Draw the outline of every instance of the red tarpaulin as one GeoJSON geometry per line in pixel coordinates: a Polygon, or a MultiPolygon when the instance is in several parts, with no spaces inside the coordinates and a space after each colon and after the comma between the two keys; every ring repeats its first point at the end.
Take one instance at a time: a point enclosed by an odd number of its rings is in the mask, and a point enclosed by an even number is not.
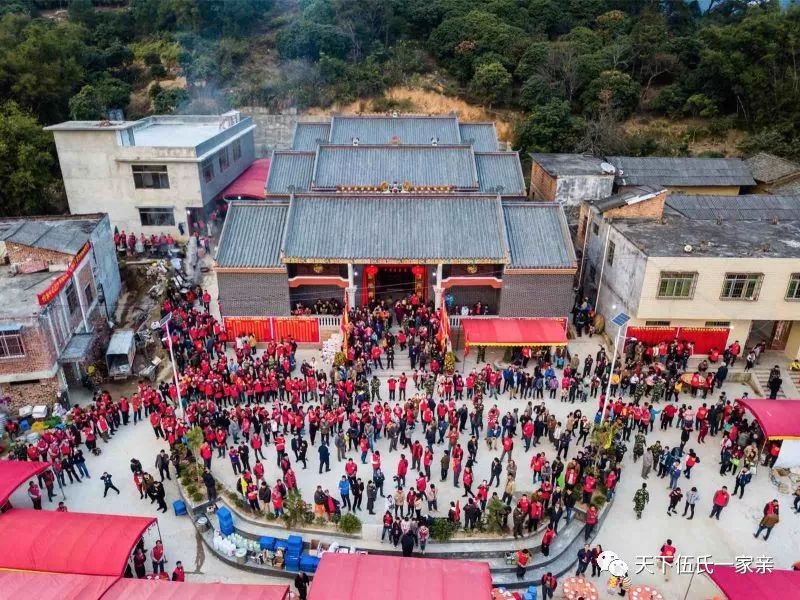
{"type": "Polygon", "coordinates": [[[465,347],[476,346],[538,346],[567,345],[567,340],[564,319],[491,318],[485,319],[476,319],[467,317],[460,320],[465,339],[465,347]]]}
{"type": "Polygon", "coordinates": [[[36,476],[50,467],[49,463],[38,461],[34,461],[0,460],[0,506],[5,505],[9,498],[17,488],[36,476]]]}
{"type": "Polygon", "coordinates": [[[661,326],[656,327],[652,326],[639,327],[635,326],[628,326],[626,334],[626,339],[634,338],[646,345],[657,345],[663,341],[670,342],[678,335],[678,328],[661,326]]]}
{"type": "Polygon", "coordinates": [[[677,327],[655,326],[628,326],[627,331],[627,339],[634,338],[646,345],[655,345],[664,342],[670,343],[677,338],[680,342],[692,342],[694,346],[693,355],[707,355],[715,348],[721,353],[727,346],[727,342],[730,332],[730,328],[704,327],[677,327]]]}
{"type": "Polygon", "coordinates": [[[93,575],[119,576],[123,574],[128,559],[135,545],[150,525],[156,522],[156,518],[84,513],[67,513],[21,509],[13,509],[0,516],[0,568],[7,569],[93,575]]]}
{"type": "Polygon", "coordinates": [[[204,600],[210,598],[218,598],[228,600],[284,600],[288,595],[289,585],[254,585],[210,583],[180,583],[167,581],[130,579],[122,578],[102,596],[102,600],[126,600],[133,598],[140,600],[204,600]]]}
{"type": "Polygon", "coordinates": [[[713,572],[707,574],[729,600],[749,600],[753,599],[764,600],[786,600],[798,597],[798,590],[800,590],[800,571],[774,570],[769,573],[759,573],[755,572],[737,573],[735,567],[714,565],[709,567],[713,572]]]}
{"type": "Polygon", "coordinates": [[[765,435],[769,439],[783,439],[800,440],[800,400],[783,399],[779,400],[746,398],[737,401],[753,414],[765,435]]]}
{"type": "Polygon", "coordinates": [[[0,589],[4,598],[36,598],[36,600],[99,600],[108,589],[118,581],[119,577],[113,576],[99,576],[53,573],[23,572],[0,572],[0,589]]]}
{"type": "Polygon", "coordinates": [[[256,160],[222,192],[221,197],[225,199],[250,199],[263,200],[266,196],[266,192],[265,188],[270,166],[270,159],[265,158],[256,160]]]}
{"type": "Polygon", "coordinates": [[[324,553],[311,585],[309,600],[362,600],[369,599],[394,600],[416,600],[425,599],[448,600],[485,600],[491,597],[492,582],[488,564],[484,562],[412,558],[378,555],[324,553]]]}

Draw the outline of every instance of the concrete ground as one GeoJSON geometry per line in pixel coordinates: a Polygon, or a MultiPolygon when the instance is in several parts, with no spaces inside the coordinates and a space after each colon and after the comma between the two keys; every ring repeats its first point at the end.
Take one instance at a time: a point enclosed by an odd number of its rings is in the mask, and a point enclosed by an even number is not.
{"type": "MultiPolygon", "coordinates": [[[[695,435],[686,447],[695,449],[702,460],[692,474],[691,484],[682,477],[680,485],[684,491],[693,485],[698,487],[701,497],[695,519],[690,521],[679,516],[667,516],[667,480],[657,478],[652,472],[648,480],[651,498],[641,521],[637,521],[633,512],[632,495],[641,484],[640,465],[632,462],[632,451],[627,454],[616,500],[596,540],[607,550],[615,551],[630,566],[632,582],[655,585],[668,599],[709,598],[718,593],[704,576],[695,577],[689,592],[690,575],[675,573],[668,583],[660,573],[636,573],[637,557],[657,555],[662,544],[669,536],[682,556],[710,555],[709,561],[733,563],[737,557],[766,555],[773,558],[776,568],[789,568],[800,556],[800,541],[798,519],[791,510],[791,496],[779,494],[765,470],[761,468],[742,499],[732,499],[719,521],[708,519],[713,492],[724,483],[732,492],[734,484],[732,476],[719,477],[717,464],[719,436],[697,445],[695,435]],[[775,496],[781,501],[782,519],[767,542],[753,538],[763,505],[775,496]]],[[[158,513],[150,502],[139,500],[128,466],[131,457],[137,457],[147,468],[151,468],[158,450],[167,445],[156,438],[147,422],[121,429],[98,457],[89,456],[87,463],[92,479],[86,482],[65,487],[69,510],[157,516],[171,571],[175,560],[183,560],[190,581],[270,582],[270,578],[235,569],[217,559],[202,546],[188,518],[158,513]],[[99,476],[105,470],[112,473],[121,492],[104,499],[99,476]]],[[[317,483],[335,493],[343,470],[332,451],[332,472],[319,475],[317,449],[310,447],[308,469],[295,465],[301,491],[309,501],[317,483]]],[[[439,483],[438,470],[441,447],[436,446],[432,471],[434,481],[440,489],[439,514],[444,515],[451,500],[464,500],[452,484],[452,475],[447,483],[439,483]]],[[[517,439],[513,455],[519,467],[517,491],[532,491],[529,465],[530,457],[517,439]]],[[[573,405],[545,399],[550,410],[563,419],[575,408],[593,416],[597,401],[573,405]]],[[[375,540],[379,535],[383,503],[379,497],[375,516],[357,513],[364,523],[364,535],[375,540]]],[[[476,484],[489,477],[489,465],[498,452],[491,452],[481,442],[475,473],[476,484]]],[[[388,442],[382,439],[376,444],[382,455],[388,490],[400,453],[388,454],[388,442]]],[[[229,461],[215,458],[212,467],[217,478],[232,488],[235,480],[229,461]]],[[[596,352],[600,339],[584,339],[570,342],[571,351],[582,357],[596,352]]],[[[648,445],[658,440],[671,446],[679,443],[679,432],[675,428],[663,433],[657,429],[647,437],[648,445]]],[[[274,445],[265,448],[267,479],[271,484],[280,473],[275,460],[274,445]]],[[[502,412],[524,407],[525,402],[501,397],[495,403],[502,412]]],[[[749,390],[741,384],[728,383],[723,389],[731,399],[749,390]]],[[[28,508],[30,504],[23,487],[11,498],[14,505],[28,508]]],[[[175,483],[165,482],[168,505],[178,497],[175,483]]],[[[371,473],[369,466],[360,464],[358,454],[349,453],[359,464],[359,475],[366,481],[371,473]]],[[[474,352],[457,369],[468,372],[474,365],[474,352]]],[[[540,446],[551,460],[556,455],[552,445],[545,441],[540,446]]],[[[300,350],[298,360],[319,356],[318,351],[300,350]]],[[[487,352],[488,361],[501,361],[501,352],[487,352]]],[[[386,376],[382,373],[382,398],[388,398],[386,376]]],[[[603,598],[608,574],[604,573],[599,581],[603,598]]],[[[685,395],[680,400],[696,407],[700,404],[685,395]]],[[[468,438],[462,435],[461,444],[465,447],[468,438]]],[[[486,399],[487,410],[495,401],[486,399]]],[[[45,502],[46,510],[56,506],[45,502]]],[[[413,437],[422,438],[418,429],[413,437]]]]}

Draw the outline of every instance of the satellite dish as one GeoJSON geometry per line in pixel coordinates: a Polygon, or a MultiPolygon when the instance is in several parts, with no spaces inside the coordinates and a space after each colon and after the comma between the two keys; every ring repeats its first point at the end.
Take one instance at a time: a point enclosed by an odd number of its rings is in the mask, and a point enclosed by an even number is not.
{"type": "Polygon", "coordinates": [[[613,165],[607,162],[601,162],[600,167],[604,174],[615,174],[617,170],[616,171],[616,167],[613,165]]]}

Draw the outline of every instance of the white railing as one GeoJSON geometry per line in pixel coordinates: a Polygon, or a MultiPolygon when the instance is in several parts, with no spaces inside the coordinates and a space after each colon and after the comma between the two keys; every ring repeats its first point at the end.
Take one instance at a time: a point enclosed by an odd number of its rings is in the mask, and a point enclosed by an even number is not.
{"type": "Polygon", "coordinates": [[[464,316],[457,314],[449,314],[448,317],[451,329],[460,328],[463,319],[484,319],[497,318],[497,315],[474,315],[464,316]]]}
{"type": "Polygon", "coordinates": [[[318,320],[320,328],[339,328],[341,321],[341,315],[311,315],[318,320]]]}

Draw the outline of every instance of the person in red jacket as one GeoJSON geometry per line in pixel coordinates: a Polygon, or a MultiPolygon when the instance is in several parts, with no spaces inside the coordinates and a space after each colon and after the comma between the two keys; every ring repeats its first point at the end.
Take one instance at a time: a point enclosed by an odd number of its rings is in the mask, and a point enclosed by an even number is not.
{"type": "Polygon", "coordinates": [[[665,577],[665,581],[669,581],[670,579],[676,552],[676,548],[672,544],[672,540],[668,538],[662,546],[660,550],[659,560],[665,577]]]}
{"type": "Polygon", "coordinates": [[[150,414],[149,418],[156,438],[165,438],[164,433],[161,426],[161,415],[156,410],[150,414]]]}
{"type": "Polygon", "coordinates": [[[541,583],[543,592],[542,596],[543,600],[547,600],[553,597],[558,584],[555,576],[551,572],[547,572],[541,579],[541,583]]]}
{"type": "Polygon", "coordinates": [[[529,451],[534,430],[533,420],[529,420],[522,426],[522,434],[526,452],[529,451]]]}
{"type": "Polygon", "coordinates": [[[173,572],[171,577],[172,581],[179,582],[185,582],[185,571],[181,561],[177,561],[176,566],[173,572]]]}
{"type": "Polygon", "coordinates": [[[588,541],[598,521],[598,512],[596,507],[592,505],[588,508],[585,519],[584,536],[585,541],[588,541]]]}
{"type": "Polygon", "coordinates": [[[713,501],[713,507],[709,518],[715,518],[718,520],[723,508],[728,504],[730,497],[726,486],[724,486],[714,494],[713,501]]]}
{"type": "Polygon", "coordinates": [[[550,546],[552,542],[557,536],[557,535],[552,525],[548,525],[542,539],[541,548],[542,553],[545,557],[549,557],[549,552],[550,546]]]}
{"type": "Polygon", "coordinates": [[[512,437],[508,435],[502,439],[503,452],[501,454],[500,461],[502,462],[506,454],[510,460],[512,456],[513,445],[514,445],[512,437]]]}

